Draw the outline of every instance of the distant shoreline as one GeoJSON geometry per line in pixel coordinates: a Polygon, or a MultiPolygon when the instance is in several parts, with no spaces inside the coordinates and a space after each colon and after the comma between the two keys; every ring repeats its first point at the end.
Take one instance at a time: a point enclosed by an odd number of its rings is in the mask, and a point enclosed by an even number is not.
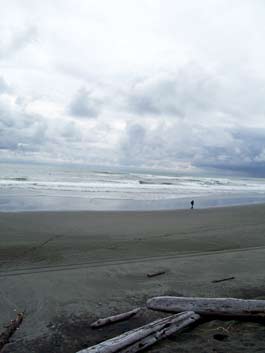
{"type": "MultiPolygon", "coordinates": [[[[135,214],[148,214],[159,213],[157,214],[164,213],[178,213],[185,212],[191,209],[187,207],[188,208],[166,209],[150,209],[138,210],[134,209],[114,210],[69,210],[33,210],[11,211],[4,211],[0,210],[0,215],[11,214],[9,215],[16,214],[33,214],[31,215],[38,214],[124,214],[130,214],[128,213],[135,214]]],[[[210,207],[199,208],[195,208],[190,212],[202,211],[219,210],[223,210],[241,208],[243,209],[248,208],[253,208],[258,206],[265,207],[265,202],[259,202],[255,203],[249,204],[244,204],[230,205],[210,207]]]]}
{"type": "Polygon", "coordinates": [[[40,193],[26,192],[15,192],[2,193],[0,200],[0,212],[49,211],[141,211],[184,210],[190,208],[190,202],[193,198],[195,201],[194,209],[204,209],[225,207],[238,206],[244,206],[261,204],[265,204],[265,195],[256,193],[234,194],[201,196],[192,195],[189,197],[183,197],[176,199],[150,200],[115,199],[93,198],[93,199],[78,195],[71,194],[57,195],[49,195],[40,193]]]}

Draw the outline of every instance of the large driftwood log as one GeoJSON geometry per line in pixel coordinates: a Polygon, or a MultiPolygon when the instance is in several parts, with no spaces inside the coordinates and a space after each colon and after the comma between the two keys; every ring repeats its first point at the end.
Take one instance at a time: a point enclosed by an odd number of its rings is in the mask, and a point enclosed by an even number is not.
{"type": "Polygon", "coordinates": [[[112,323],[128,319],[137,314],[141,309],[142,308],[137,308],[128,312],[112,316],[106,318],[102,318],[94,322],[90,325],[93,328],[98,328],[112,323]]]}
{"type": "Polygon", "coordinates": [[[3,347],[7,344],[12,336],[22,323],[24,315],[23,313],[18,313],[15,320],[12,320],[8,326],[7,326],[5,331],[4,332],[0,334],[0,351],[1,351],[3,347]]]}
{"type": "Polygon", "coordinates": [[[193,311],[202,315],[228,316],[249,317],[265,317],[265,300],[249,300],[230,298],[204,298],[174,297],[167,296],[163,297],[156,297],[152,298],[147,301],[147,308],[155,310],[175,313],[185,311],[193,311]]]}
{"type": "Polygon", "coordinates": [[[183,313],[177,314],[161,319],[157,320],[153,322],[136,329],[132,330],[113,338],[83,350],[82,350],[77,353],[113,353],[117,352],[130,353],[134,353],[139,351],[172,334],[197,321],[201,317],[193,312],[185,312],[183,313]]]}
{"type": "Polygon", "coordinates": [[[143,350],[161,340],[179,331],[192,324],[200,318],[199,314],[193,313],[193,315],[177,323],[171,324],[167,326],[164,327],[153,334],[150,335],[131,345],[123,350],[122,349],[122,353],[135,353],[143,350]]]}

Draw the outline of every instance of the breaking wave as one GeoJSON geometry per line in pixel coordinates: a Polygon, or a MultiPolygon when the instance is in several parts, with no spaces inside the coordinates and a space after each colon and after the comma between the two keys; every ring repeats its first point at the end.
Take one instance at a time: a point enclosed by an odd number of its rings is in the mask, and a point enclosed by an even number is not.
{"type": "Polygon", "coordinates": [[[137,173],[114,172],[106,171],[102,172],[94,171],[58,169],[54,170],[45,168],[32,167],[31,169],[25,169],[25,173],[18,175],[11,171],[6,171],[0,175],[0,191],[26,191],[49,195],[54,194],[58,196],[66,193],[71,196],[79,196],[88,198],[132,200],[161,200],[211,195],[256,192],[254,193],[265,194],[265,184],[263,179],[240,178],[216,178],[194,177],[181,177],[177,176],[137,173]]]}

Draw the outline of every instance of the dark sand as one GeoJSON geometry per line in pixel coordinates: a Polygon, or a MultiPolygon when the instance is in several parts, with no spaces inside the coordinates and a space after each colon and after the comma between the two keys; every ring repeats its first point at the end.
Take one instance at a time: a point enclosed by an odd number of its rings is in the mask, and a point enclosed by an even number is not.
{"type": "MultiPolygon", "coordinates": [[[[15,310],[26,311],[26,317],[21,327],[13,337],[11,343],[5,347],[4,352],[13,353],[72,353],[91,345],[162,316],[164,314],[147,311],[127,322],[119,323],[96,331],[89,328],[89,323],[100,316],[106,316],[128,310],[145,303],[146,298],[157,295],[171,295],[253,298],[265,298],[265,205],[219,208],[214,209],[147,212],[64,212],[0,213],[0,329],[15,317],[15,310]],[[148,279],[147,272],[166,271],[164,275],[148,279]],[[215,283],[211,281],[232,276],[236,278],[227,282],[215,283]]],[[[265,328],[263,322],[249,322],[212,320],[181,334],[175,335],[152,348],[149,352],[222,352],[265,352],[265,328]],[[220,341],[215,338],[218,333],[224,334],[224,340],[220,341]]]]}

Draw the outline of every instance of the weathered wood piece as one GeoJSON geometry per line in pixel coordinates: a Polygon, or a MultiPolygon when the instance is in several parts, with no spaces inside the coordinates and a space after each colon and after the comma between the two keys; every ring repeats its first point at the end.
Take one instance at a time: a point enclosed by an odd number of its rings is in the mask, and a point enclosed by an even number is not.
{"type": "Polygon", "coordinates": [[[156,297],[152,298],[147,301],[147,308],[160,311],[171,312],[193,311],[202,315],[227,316],[250,317],[265,317],[265,300],[249,300],[230,298],[201,298],[177,297],[166,296],[162,297],[156,297]]]}
{"type": "Polygon", "coordinates": [[[111,339],[105,341],[96,345],[80,351],[76,353],[113,353],[117,352],[128,353],[134,353],[139,351],[172,334],[197,321],[201,317],[193,312],[185,312],[183,313],[177,314],[161,319],[157,320],[153,322],[133,330],[127,332],[111,339]]]}
{"type": "Polygon", "coordinates": [[[193,313],[193,315],[177,323],[172,324],[167,327],[165,327],[158,331],[153,334],[146,337],[137,342],[122,350],[122,353],[134,353],[139,352],[143,350],[161,340],[175,333],[180,331],[200,319],[200,315],[193,313]]]}
{"type": "Polygon", "coordinates": [[[226,278],[225,278],[217,280],[213,280],[212,283],[218,283],[231,280],[235,279],[235,277],[228,277],[226,278]]]}
{"type": "Polygon", "coordinates": [[[18,313],[15,320],[12,320],[8,326],[7,326],[5,331],[0,334],[0,352],[6,344],[10,342],[9,341],[12,336],[19,327],[23,321],[24,315],[23,313],[18,313]]]}
{"type": "Polygon", "coordinates": [[[164,327],[153,334],[150,335],[146,337],[132,345],[131,345],[123,350],[122,349],[122,353],[135,353],[143,350],[161,340],[173,334],[182,330],[186,327],[192,324],[201,318],[200,317],[197,313],[193,313],[190,317],[188,317],[177,323],[174,323],[167,326],[169,327],[164,327]]]}
{"type": "Polygon", "coordinates": [[[116,322],[126,320],[136,315],[141,309],[142,308],[137,308],[127,312],[123,313],[105,318],[98,319],[98,320],[94,322],[89,326],[92,328],[99,328],[106,325],[116,322]]]}
{"type": "Polygon", "coordinates": [[[166,273],[165,271],[160,271],[158,272],[153,273],[149,273],[148,272],[147,277],[149,277],[149,278],[158,276],[162,275],[166,273]]]}

